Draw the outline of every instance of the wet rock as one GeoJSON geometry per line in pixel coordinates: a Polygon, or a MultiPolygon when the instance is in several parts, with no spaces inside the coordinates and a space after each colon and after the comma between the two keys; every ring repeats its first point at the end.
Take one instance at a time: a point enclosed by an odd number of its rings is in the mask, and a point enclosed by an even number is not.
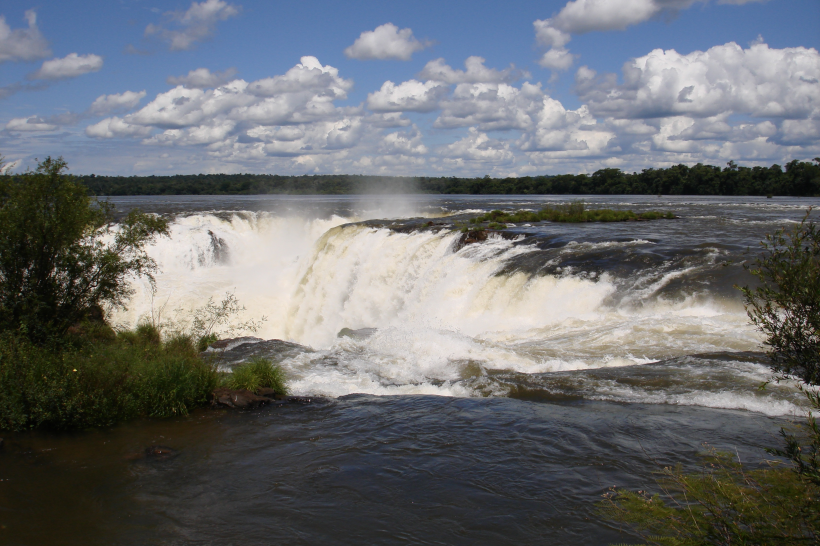
{"type": "Polygon", "coordinates": [[[240,337],[218,340],[209,345],[209,349],[215,350],[226,349],[247,343],[255,343],[264,342],[261,338],[250,336],[240,337]]]}
{"type": "Polygon", "coordinates": [[[211,240],[210,243],[212,255],[215,262],[221,264],[226,264],[230,262],[230,250],[226,242],[212,231],[208,229],[208,234],[211,240]]]}
{"type": "Polygon", "coordinates": [[[355,339],[364,339],[371,336],[377,332],[377,328],[362,328],[358,329],[342,328],[337,335],[338,338],[347,337],[355,339]]]}
{"type": "Polygon", "coordinates": [[[313,403],[313,397],[293,396],[289,396],[284,399],[289,403],[300,404],[304,405],[313,403]]]}
{"type": "Polygon", "coordinates": [[[488,237],[488,231],[482,229],[480,230],[474,230],[463,233],[455,244],[455,248],[452,250],[455,252],[468,245],[486,241],[488,237]]]}
{"type": "Polygon", "coordinates": [[[242,364],[255,357],[260,357],[269,359],[276,364],[284,359],[293,357],[306,352],[313,352],[311,348],[276,339],[264,340],[254,337],[241,337],[228,340],[221,340],[210,346],[208,350],[201,354],[205,356],[216,357],[222,365],[231,366],[242,364]]]}
{"type": "Polygon", "coordinates": [[[270,403],[274,401],[272,398],[258,395],[246,389],[232,389],[221,387],[213,391],[212,396],[212,405],[237,409],[253,409],[270,403]]]}

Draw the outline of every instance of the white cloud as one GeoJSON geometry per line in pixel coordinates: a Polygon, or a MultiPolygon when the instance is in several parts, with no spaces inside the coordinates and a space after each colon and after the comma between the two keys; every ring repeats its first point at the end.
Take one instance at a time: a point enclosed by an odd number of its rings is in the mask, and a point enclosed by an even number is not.
{"type": "Polygon", "coordinates": [[[390,81],[385,81],[380,90],[369,94],[367,100],[367,107],[376,112],[399,112],[404,111],[427,112],[437,109],[439,99],[447,92],[448,87],[434,81],[420,82],[416,80],[410,80],[397,85],[390,81]]]}
{"type": "MultiPolygon", "coordinates": [[[[567,70],[573,63],[575,58],[566,47],[573,35],[597,31],[624,30],[629,27],[647,21],[664,13],[672,13],[688,8],[697,3],[706,3],[710,0],[572,0],[551,18],[534,21],[536,40],[539,44],[548,48],[539,61],[540,66],[556,71],[567,70]]],[[[738,5],[762,0],[718,0],[718,3],[738,5]]]]}
{"type": "MultiPolygon", "coordinates": [[[[513,67],[503,70],[488,69],[480,57],[471,58],[460,71],[439,60],[427,64],[421,74],[432,79],[385,82],[360,105],[340,106],[337,101],[346,100],[353,85],[334,68],[308,56],[284,73],[250,82],[239,79],[215,87],[196,88],[179,85],[164,92],[131,114],[107,118],[84,129],[87,137],[99,139],[129,138],[155,147],[182,148],[180,153],[220,172],[254,169],[269,172],[353,172],[395,174],[494,174],[592,171],[609,166],[638,170],[644,167],[698,162],[722,164],[731,159],[783,163],[794,157],[820,156],[820,116],[816,112],[817,51],[801,48],[771,50],[763,43],[746,50],[731,44],[685,55],[657,50],[627,63],[622,84],[614,74],[599,75],[585,66],[576,73],[576,86],[583,103],[571,109],[549,95],[540,83],[513,83],[513,67]],[[401,113],[417,112],[409,118],[426,120],[415,125],[401,113]],[[432,135],[425,129],[434,118],[432,135]]],[[[68,113],[50,118],[19,118],[6,129],[54,130],[78,117],[68,113]]],[[[128,92],[100,97],[86,114],[136,106],[141,93],[128,92]]]]}
{"type": "Polygon", "coordinates": [[[145,90],[138,92],[126,91],[122,93],[118,94],[103,95],[97,98],[88,109],[89,115],[102,116],[120,110],[127,110],[135,107],[146,94],[145,90]]]}
{"type": "Polygon", "coordinates": [[[193,2],[186,12],[167,12],[166,17],[178,28],[170,29],[160,25],[149,24],[145,30],[145,36],[155,35],[168,42],[171,51],[192,49],[196,43],[210,38],[214,33],[217,23],[238,15],[242,7],[219,0],[206,0],[200,3],[193,2]]]}
{"type": "Polygon", "coordinates": [[[347,57],[361,60],[370,59],[395,59],[409,61],[414,53],[432,45],[430,42],[421,42],[414,37],[411,28],[400,29],[391,23],[386,23],[371,31],[362,32],[352,45],[345,49],[344,53],[347,57]]]}
{"type": "Polygon", "coordinates": [[[5,17],[0,14],[0,63],[11,61],[34,61],[46,57],[51,54],[48,43],[40,32],[36,24],[36,11],[28,10],[24,13],[29,27],[12,30],[6,22],[5,17]]]}
{"type": "Polygon", "coordinates": [[[486,133],[479,131],[475,128],[470,128],[467,136],[449,145],[444,146],[439,150],[442,156],[453,159],[457,165],[466,161],[497,164],[506,164],[512,162],[515,158],[515,154],[511,151],[508,143],[500,140],[490,138],[486,133]]]}
{"type": "Polygon", "coordinates": [[[563,71],[569,69],[575,61],[576,55],[571,54],[568,50],[562,47],[554,47],[545,52],[538,61],[538,64],[543,67],[555,71],[563,71]]]}
{"type": "Polygon", "coordinates": [[[76,53],[71,53],[65,57],[44,61],[40,69],[28,76],[30,79],[53,80],[71,78],[100,70],[103,65],[103,58],[95,54],[79,55],[76,53]]]}
{"type": "Polygon", "coordinates": [[[175,77],[170,75],[165,81],[170,85],[182,85],[189,88],[197,88],[201,89],[217,87],[231,80],[236,73],[236,68],[230,68],[222,72],[211,72],[206,68],[200,68],[189,71],[188,75],[175,77]]]}
{"type": "Polygon", "coordinates": [[[683,115],[707,117],[729,112],[760,117],[799,119],[820,115],[820,55],[817,50],[804,48],[770,49],[766,44],[758,44],[744,50],[733,42],[704,51],[696,51],[684,56],[673,50],[657,50],[628,62],[623,67],[624,84],[618,86],[612,74],[600,78],[585,66],[576,74],[576,85],[581,99],[588,103],[593,114],[625,118],[647,118],[683,115]]]}
{"type": "Polygon", "coordinates": [[[14,118],[7,123],[4,128],[6,131],[13,132],[46,132],[58,130],[58,125],[52,124],[47,122],[41,118],[36,116],[25,118],[14,118]]]}
{"type": "Polygon", "coordinates": [[[442,111],[433,126],[440,129],[477,126],[481,131],[518,129],[526,131],[534,126],[533,117],[541,107],[544,95],[539,85],[535,85],[525,82],[520,89],[508,84],[458,84],[451,96],[441,102],[442,111]]]}
{"type": "Polygon", "coordinates": [[[122,119],[118,117],[111,117],[89,126],[85,127],[85,134],[89,137],[99,139],[122,138],[140,138],[148,136],[152,132],[150,128],[133,125],[127,123],[122,119]]]}
{"type": "Polygon", "coordinates": [[[448,65],[442,57],[428,62],[419,74],[419,78],[436,81],[448,84],[469,83],[509,83],[524,77],[529,77],[527,73],[517,70],[514,65],[502,70],[491,69],[484,66],[485,59],[478,56],[470,56],[465,62],[465,70],[455,70],[448,65]]]}
{"type": "Polygon", "coordinates": [[[414,125],[411,131],[397,131],[388,134],[383,137],[380,149],[381,153],[391,155],[419,156],[427,154],[428,150],[427,146],[423,142],[423,138],[421,133],[418,128],[414,125]]]}

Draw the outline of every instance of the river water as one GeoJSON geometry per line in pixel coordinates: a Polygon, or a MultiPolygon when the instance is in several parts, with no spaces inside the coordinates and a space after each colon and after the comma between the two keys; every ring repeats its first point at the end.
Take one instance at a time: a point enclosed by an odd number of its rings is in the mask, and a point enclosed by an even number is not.
{"type": "Polygon", "coordinates": [[[754,463],[766,457],[761,447],[778,445],[777,430],[805,409],[792,384],[756,388],[769,378],[758,335],[749,324],[737,286],[754,282],[742,267],[759,253],[759,240],[776,229],[795,225],[818,199],[613,196],[586,197],[586,206],[673,212],[677,219],[627,223],[510,225],[505,232],[468,245],[459,229],[471,216],[495,209],[536,209],[568,199],[548,196],[247,196],[203,197],[120,197],[112,200],[122,212],[134,207],[172,217],[171,234],[148,249],[161,267],[154,293],[141,282],[128,309],[111,316],[125,327],[148,317],[181,324],[210,298],[217,302],[230,292],[246,308],[234,321],[263,320],[250,341],[218,355],[225,370],[256,353],[275,359],[287,373],[293,393],[315,397],[314,404],[237,413],[203,410],[177,420],[130,423],[111,430],[59,435],[41,433],[8,435],[0,459],[0,541],[11,544],[267,544],[271,543],[602,544],[630,539],[594,515],[594,502],[612,485],[652,489],[653,472],[665,464],[692,460],[705,442],[754,463]],[[139,456],[151,444],[174,448],[173,458],[139,456]]]}

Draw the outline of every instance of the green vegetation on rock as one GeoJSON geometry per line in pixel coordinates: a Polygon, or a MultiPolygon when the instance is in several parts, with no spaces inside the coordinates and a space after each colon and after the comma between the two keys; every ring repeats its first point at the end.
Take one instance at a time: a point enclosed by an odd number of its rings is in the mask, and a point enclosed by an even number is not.
{"type": "Polygon", "coordinates": [[[536,212],[522,210],[511,212],[496,210],[471,219],[469,223],[478,224],[484,222],[490,222],[489,229],[504,229],[506,223],[533,223],[545,221],[568,223],[637,221],[676,218],[671,212],[664,213],[653,211],[638,213],[630,211],[606,209],[587,209],[583,202],[574,202],[564,205],[548,206],[536,212]]]}

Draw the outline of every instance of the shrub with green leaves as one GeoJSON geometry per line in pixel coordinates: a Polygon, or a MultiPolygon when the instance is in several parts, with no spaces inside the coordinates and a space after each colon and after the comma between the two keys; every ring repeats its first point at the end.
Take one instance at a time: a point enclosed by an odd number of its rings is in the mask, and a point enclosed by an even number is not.
{"type": "Polygon", "coordinates": [[[0,331],[13,331],[39,343],[58,341],[71,326],[82,321],[93,310],[106,305],[122,305],[132,293],[128,280],[135,276],[150,276],[157,266],[143,249],[157,235],[167,233],[167,222],[162,218],[133,210],[114,227],[112,223],[113,206],[89,197],[85,186],[66,174],[67,166],[63,159],[47,157],[33,172],[0,176],[0,267],[0,331]]]}
{"type": "Polygon", "coordinates": [[[791,229],[781,229],[767,236],[761,244],[764,253],[747,269],[761,281],[757,288],[741,287],[746,301],[747,312],[751,321],[766,337],[764,343],[768,348],[769,364],[777,374],[796,376],[808,384],[820,384],[820,231],[814,222],[808,221],[808,212],[802,222],[791,229]]]}

